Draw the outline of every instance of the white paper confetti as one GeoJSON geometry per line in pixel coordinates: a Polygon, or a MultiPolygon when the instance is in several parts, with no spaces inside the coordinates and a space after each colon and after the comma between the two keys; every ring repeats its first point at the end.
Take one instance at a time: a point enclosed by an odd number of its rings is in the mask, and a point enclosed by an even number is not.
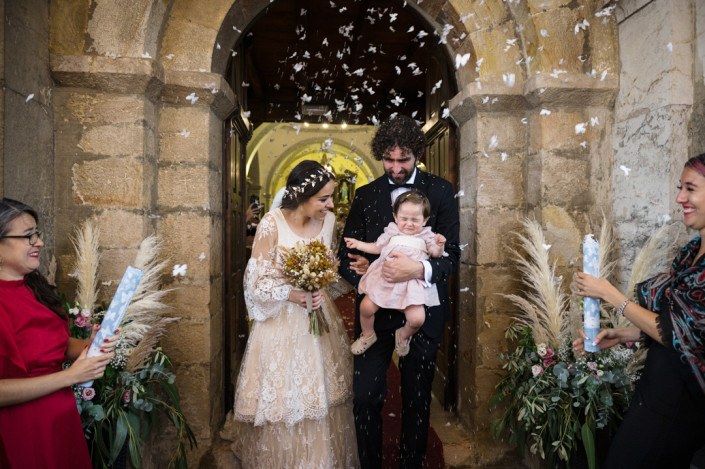
{"type": "Polygon", "coordinates": [[[172,271],[172,276],[177,277],[184,277],[186,274],[187,268],[187,264],[175,264],[172,271]]]}

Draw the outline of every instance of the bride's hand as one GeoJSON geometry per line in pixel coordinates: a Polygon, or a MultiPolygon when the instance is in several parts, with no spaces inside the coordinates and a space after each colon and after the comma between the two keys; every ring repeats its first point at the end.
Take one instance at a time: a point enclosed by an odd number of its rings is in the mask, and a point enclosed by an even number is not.
{"type": "MultiPolygon", "coordinates": [[[[304,308],[308,307],[306,303],[307,292],[303,290],[291,290],[289,294],[289,301],[298,305],[304,308]]],[[[323,297],[320,290],[315,290],[311,292],[312,298],[312,309],[316,309],[321,306],[322,301],[323,297]]]]}

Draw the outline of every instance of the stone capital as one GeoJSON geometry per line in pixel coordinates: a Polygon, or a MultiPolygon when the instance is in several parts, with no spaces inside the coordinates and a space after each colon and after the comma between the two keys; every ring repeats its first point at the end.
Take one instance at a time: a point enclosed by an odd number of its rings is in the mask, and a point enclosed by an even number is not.
{"type": "Polygon", "coordinates": [[[212,109],[213,113],[221,119],[227,118],[237,106],[237,99],[233,91],[223,76],[217,73],[194,71],[167,70],[165,74],[165,86],[161,97],[163,101],[168,103],[188,106],[192,105],[199,106],[207,105],[212,109]],[[198,99],[192,103],[185,98],[193,93],[198,99]]]}
{"type": "Polygon", "coordinates": [[[51,60],[51,68],[52,76],[59,86],[94,89],[103,92],[108,92],[124,94],[143,94],[153,100],[160,94],[164,79],[164,71],[160,63],[152,59],[123,57],[90,56],[88,55],[70,56],[52,55],[51,60]]]}
{"type": "Polygon", "coordinates": [[[553,76],[548,73],[540,73],[531,76],[524,83],[524,94],[531,107],[550,106],[560,107],[565,106],[595,106],[612,108],[618,91],[619,82],[617,76],[608,76],[603,79],[591,77],[587,75],[570,73],[553,76]]]}

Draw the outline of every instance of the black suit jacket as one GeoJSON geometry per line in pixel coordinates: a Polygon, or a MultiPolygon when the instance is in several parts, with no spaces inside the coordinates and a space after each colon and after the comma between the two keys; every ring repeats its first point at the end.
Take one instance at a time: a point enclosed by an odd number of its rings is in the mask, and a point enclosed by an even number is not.
{"type": "MultiPolygon", "coordinates": [[[[426,319],[422,329],[429,337],[436,338],[442,334],[444,321],[450,317],[450,308],[448,292],[448,276],[457,269],[460,256],[459,239],[459,216],[453,189],[449,182],[437,176],[417,170],[414,186],[428,197],[431,205],[431,214],[427,223],[434,233],[440,233],[446,237],[445,252],[449,255],[429,260],[432,268],[431,282],[436,284],[441,305],[426,308],[426,319]]],[[[374,242],[383,233],[384,229],[393,219],[389,179],[386,174],[371,183],[357,189],[344,229],[343,236],[350,237],[366,242],[374,242]]],[[[375,330],[383,330],[400,327],[404,316],[397,311],[380,309],[375,317],[375,330]]],[[[340,264],[339,273],[355,287],[361,277],[350,269],[350,260],[347,255],[349,251],[342,241],[339,253],[340,264]]],[[[364,254],[371,262],[379,256],[352,251],[357,254],[364,254]]]]}

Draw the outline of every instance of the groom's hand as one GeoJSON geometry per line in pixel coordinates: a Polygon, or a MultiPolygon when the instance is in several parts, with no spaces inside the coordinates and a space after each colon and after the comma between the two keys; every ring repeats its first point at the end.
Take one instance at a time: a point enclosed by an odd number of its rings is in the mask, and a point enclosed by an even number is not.
{"type": "Polygon", "coordinates": [[[393,252],[389,254],[384,263],[382,272],[385,280],[392,283],[404,282],[413,279],[424,279],[424,269],[423,264],[419,261],[412,259],[405,254],[398,252],[393,252]]]}
{"type": "Polygon", "coordinates": [[[369,266],[369,260],[362,255],[348,253],[347,255],[351,260],[349,264],[349,268],[358,275],[362,276],[365,274],[369,266]]]}

